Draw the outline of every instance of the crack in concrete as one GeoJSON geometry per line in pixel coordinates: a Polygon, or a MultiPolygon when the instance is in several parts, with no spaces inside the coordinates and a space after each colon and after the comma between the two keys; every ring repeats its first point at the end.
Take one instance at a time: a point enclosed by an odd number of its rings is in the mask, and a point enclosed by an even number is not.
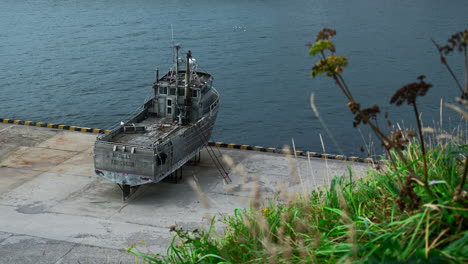
{"type": "MultiPolygon", "coordinates": [[[[75,248],[78,247],[79,244],[73,243],[72,242],[72,247],[61,257],[54,263],[57,264],[66,256],[75,248]]],[[[69,241],[68,243],[70,243],[69,241]]]]}
{"type": "Polygon", "coordinates": [[[14,126],[7,126],[7,127],[1,130],[0,129],[0,133],[6,130],[11,128],[12,127],[14,126]]]}
{"type": "Polygon", "coordinates": [[[11,237],[15,236],[14,235],[10,233],[4,232],[2,233],[4,233],[8,235],[8,236],[2,239],[0,239],[0,244],[4,241],[11,237]]]}
{"type": "MultiPolygon", "coordinates": [[[[161,226],[150,224],[144,224],[128,221],[120,221],[117,223],[123,223],[135,225],[145,227],[149,227],[156,228],[164,230],[169,230],[169,226],[161,226]]],[[[72,214],[68,213],[68,214],[58,212],[50,211],[44,211],[40,213],[37,214],[51,214],[58,215],[71,216],[75,216],[86,217],[100,220],[104,220],[103,219],[95,216],[89,216],[87,215],[85,216],[77,214],[72,214]]],[[[19,213],[26,214],[28,213],[19,212],[18,210],[18,206],[10,205],[5,205],[0,203],[0,205],[15,208],[15,210],[19,213]]],[[[33,236],[26,234],[19,234],[22,235],[29,236],[33,237],[33,236]]],[[[110,218],[105,220],[110,221],[110,218]]],[[[2,233],[3,231],[0,230],[2,233]]],[[[4,232],[6,233],[8,233],[8,232],[4,232]]],[[[36,237],[39,238],[41,237],[36,237]]]]}
{"type": "Polygon", "coordinates": [[[76,151],[61,149],[57,149],[53,148],[45,147],[34,146],[33,148],[44,149],[51,150],[60,151],[74,153],[81,153],[80,151],[76,151]]]}

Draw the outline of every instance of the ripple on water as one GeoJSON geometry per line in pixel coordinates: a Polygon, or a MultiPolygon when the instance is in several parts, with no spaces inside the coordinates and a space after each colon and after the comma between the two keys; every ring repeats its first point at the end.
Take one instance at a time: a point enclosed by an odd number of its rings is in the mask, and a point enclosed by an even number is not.
{"type": "MultiPolygon", "coordinates": [[[[345,101],[332,82],[323,78],[310,79],[310,70],[315,60],[308,56],[306,44],[322,26],[338,25],[337,48],[351,60],[345,75],[356,96],[370,104],[377,103],[385,107],[393,90],[423,73],[431,77],[435,85],[421,105],[425,118],[429,120],[438,115],[438,104],[427,103],[431,100],[438,102],[440,95],[450,99],[456,96],[456,91],[434,89],[452,83],[446,71],[442,71],[429,38],[444,41],[452,32],[466,28],[465,15],[468,9],[462,0],[454,0],[451,6],[432,1],[430,5],[438,13],[432,12],[430,21],[421,9],[419,1],[407,1],[403,6],[382,5],[383,0],[371,2],[374,12],[366,12],[366,16],[362,16],[362,8],[348,1],[313,1],[301,0],[290,2],[272,0],[266,5],[261,1],[211,1],[192,4],[186,1],[177,4],[170,1],[130,1],[109,5],[109,1],[93,1],[71,5],[66,1],[43,0],[39,2],[3,2],[0,20],[0,90],[0,117],[69,123],[74,125],[98,127],[112,126],[140,106],[149,93],[156,65],[164,72],[168,69],[171,59],[171,24],[174,30],[175,42],[192,51],[202,69],[214,74],[216,87],[221,94],[221,109],[213,136],[215,140],[269,146],[280,146],[291,143],[291,137],[302,148],[319,151],[321,147],[319,135],[323,136],[327,149],[333,152],[334,148],[310,109],[309,94],[314,91],[321,116],[343,145],[345,153],[351,153],[361,145],[360,136],[352,127],[345,101]]],[[[405,119],[405,109],[397,109],[394,119],[405,119]]]]}

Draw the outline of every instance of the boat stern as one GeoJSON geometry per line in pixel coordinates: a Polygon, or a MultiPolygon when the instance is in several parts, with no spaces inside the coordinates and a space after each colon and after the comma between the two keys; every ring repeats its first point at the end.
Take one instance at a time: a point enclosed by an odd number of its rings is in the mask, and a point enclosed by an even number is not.
{"type": "Polygon", "coordinates": [[[154,172],[155,170],[155,157],[152,149],[133,147],[120,144],[114,144],[111,142],[97,140],[94,149],[94,155],[95,171],[96,175],[100,176],[114,183],[124,185],[135,186],[155,182],[154,172]]]}
{"type": "Polygon", "coordinates": [[[149,183],[154,182],[154,178],[153,176],[145,175],[140,175],[128,173],[117,172],[100,169],[96,168],[95,171],[96,175],[97,175],[106,179],[111,182],[121,185],[137,186],[149,183]]]}

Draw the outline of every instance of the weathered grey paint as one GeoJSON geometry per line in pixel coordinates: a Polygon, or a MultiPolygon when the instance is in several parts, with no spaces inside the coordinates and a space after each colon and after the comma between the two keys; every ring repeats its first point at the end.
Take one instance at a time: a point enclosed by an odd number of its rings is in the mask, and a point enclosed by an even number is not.
{"type": "Polygon", "coordinates": [[[146,101],[141,111],[134,117],[120,126],[113,129],[109,134],[98,137],[95,144],[94,151],[95,173],[114,183],[133,186],[160,181],[182,166],[204,147],[208,143],[217,115],[219,107],[219,95],[212,85],[212,78],[210,74],[199,72],[193,72],[191,76],[190,90],[199,96],[190,98],[190,114],[188,122],[180,123],[186,106],[180,103],[185,101],[185,96],[178,95],[171,95],[170,89],[178,89],[185,88],[184,74],[181,70],[178,75],[178,87],[175,87],[174,80],[177,76],[170,72],[155,83],[153,87],[155,93],[153,97],[146,101]],[[172,101],[172,112],[168,112],[168,101],[172,101]],[[127,125],[132,132],[123,131],[127,125]]]}

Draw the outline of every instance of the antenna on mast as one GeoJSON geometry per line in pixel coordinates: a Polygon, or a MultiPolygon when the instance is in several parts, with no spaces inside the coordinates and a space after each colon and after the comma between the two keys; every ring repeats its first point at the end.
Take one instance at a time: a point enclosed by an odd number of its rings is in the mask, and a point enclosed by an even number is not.
{"type": "MultiPolygon", "coordinates": [[[[172,76],[170,77],[173,77],[175,82],[174,86],[175,88],[175,101],[176,109],[178,109],[179,115],[179,121],[181,124],[181,117],[182,111],[181,107],[179,103],[179,92],[180,94],[179,87],[179,52],[180,48],[181,48],[179,44],[175,44],[174,39],[174,33],[173,26],[171,23],[171,32],[172,44],[174,59],[174,66],[170,69],[174,69],[174,71],[172,71],[172,76]]],[[[175,118],[177,112],[175,112],[173,117],[175,118]]]]}
{"type": "Polygon", "coordinates": [[[178,51],[179,53],[180,46],[179,44],[175,44],[174,39],[174,35],[173,24],[171,24],[171,37],[173,53],[175,60],[174,58],[174,63],[176,67],[175,68],[175,72],[176,76],[177,76],[179,68],[179,57],[178,51]]]}
{"type": "Polygon", "coordinates": [[[174,44],[174,35],[173,26],[171,23],[171,39],[173,46],[174,44]]]}

